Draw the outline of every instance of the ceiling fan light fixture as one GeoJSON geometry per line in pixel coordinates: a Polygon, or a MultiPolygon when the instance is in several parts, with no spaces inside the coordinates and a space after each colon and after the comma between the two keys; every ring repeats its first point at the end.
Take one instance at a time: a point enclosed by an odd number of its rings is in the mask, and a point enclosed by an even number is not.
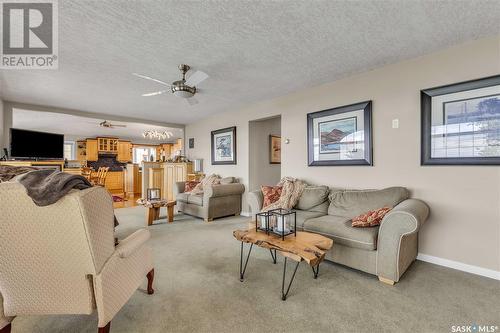
{"type": "Polygon", "coordinates": [[[193,96],[194,94],[192,92],[185,90],[176,90],[178,91],[173,91],[173,93],[176,97],[183,98],[189,98],[193,96]]]}

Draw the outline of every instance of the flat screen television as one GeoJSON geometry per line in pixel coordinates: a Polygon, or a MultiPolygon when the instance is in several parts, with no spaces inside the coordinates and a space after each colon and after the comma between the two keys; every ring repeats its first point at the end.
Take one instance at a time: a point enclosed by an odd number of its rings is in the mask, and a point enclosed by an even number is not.
{"type": "Polygon", "coordinates": [[[64,135],[26,130],[11,128],[10,133],[11,144],[10,146],[11,150],[10,154],[12,158],[29,159],[64,159],[64,135]]]}

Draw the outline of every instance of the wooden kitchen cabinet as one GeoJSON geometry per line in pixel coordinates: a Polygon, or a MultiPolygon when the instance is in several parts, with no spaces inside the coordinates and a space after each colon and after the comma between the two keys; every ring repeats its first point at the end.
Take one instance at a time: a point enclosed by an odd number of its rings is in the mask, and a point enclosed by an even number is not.
{"type": "Polygon", "coordinates": [[[107,174],[105,181],[105,187],[110,193],[115,194],[123,194],[124,192],[124,172],[122,171],[109,171],[107,174]]]}
{"type": "Polygon", "coordinates": [[[175,200],[174,191],[173,192],[174,183],[188,180],[187,179],[187,174],[192,173],[192,163],[188,162],[188,163],[163,163],[164,173],[164,182],[162,192],[168,200],[175,200]]]}
{"type": "Polygon", "coordinates": [[[127,141],[118,141],[117,158],[118,162],[131,162],[132,160],[132,146],[131,142],[127,141]]]}
{"type": "Polygon", "coordinates": [[[82,163],[86,162],[87,159],[86,154],[86,140],[79,140],[81,141],[77,141],[77,152],[76,156],[77,160],[81,162],[82,163]]]}
{"type": "Polygon", "coordinates": [[[86,160],[89,161],[97,161],[98,159],[98,140],[94,139],[87,139],[86,142],[86,149],[85,147],[86,153],[86,160]]]}
{"type": "Polygon", "coordinates": [[[178,138],[174,144],[173,144],[171,152],[171,155],[175,155],[178,154],[179,151],[181,151],[181,154],[179,155],[182,155],[183,144],[183,140],[179,138],[179,140],[178,138]]]}
{"type": "Polygon", "coordinates": [[[98,148],[98,152],[116,153],[118,152],[118,144],[119,140],[116,138],[104,138],[100,137],[102,138],[97,138],[98,148]]]}

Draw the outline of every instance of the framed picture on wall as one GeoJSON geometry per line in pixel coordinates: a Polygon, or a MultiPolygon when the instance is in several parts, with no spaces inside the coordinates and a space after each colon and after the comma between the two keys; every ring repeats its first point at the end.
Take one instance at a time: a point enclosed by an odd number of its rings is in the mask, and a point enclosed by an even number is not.
{"type": "Polygon", "coordinates": [[[237,164],[236,147],[236,127],[231,127],[217,130],[211,132],[211,151],[212,165],[237,164]]]}
{"type": "Polygon", "coordinates": [[[271,135],[269,137],[269,148],[270,164],[281,164],[281,136],[271,135]]]}
{"type": "Polygon", "coordinates": [[[194,147],[194,138],[189,138],[188,143],[188,145],[189,149],[193,149],[194,147]]]}
{"type": "Polygon", "coordinates": [[[423,90],[421,94],[421,165],[500,165],[500,75],[423,90]]]}
{"type": "Polygon", "coordinates": [[[335,166],[358,165],[373,165],[372,160],[372,135],[371,125],[372,113],[371,100],[366,102],[358,103],[307,114],[308,138],[308,162],[309,166],[335,166]]]}

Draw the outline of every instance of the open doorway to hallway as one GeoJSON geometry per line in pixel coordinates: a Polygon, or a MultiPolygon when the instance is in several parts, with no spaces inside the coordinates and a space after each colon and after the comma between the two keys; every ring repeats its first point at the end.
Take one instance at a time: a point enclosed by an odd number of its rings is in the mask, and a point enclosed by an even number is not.
{"type": "Polygon", "coordinates": [[[259,190],[261,185],[276,185],[281,178],[281,164],[276,162],[276,156],[281,162],[281,116],[269,118],[249,121],[249,191],[259,190]],[[272,143],[271,137],[274,137],[274,146],[272,143]],[[272,159],[272,152],[275,157],[272,159]]]}

